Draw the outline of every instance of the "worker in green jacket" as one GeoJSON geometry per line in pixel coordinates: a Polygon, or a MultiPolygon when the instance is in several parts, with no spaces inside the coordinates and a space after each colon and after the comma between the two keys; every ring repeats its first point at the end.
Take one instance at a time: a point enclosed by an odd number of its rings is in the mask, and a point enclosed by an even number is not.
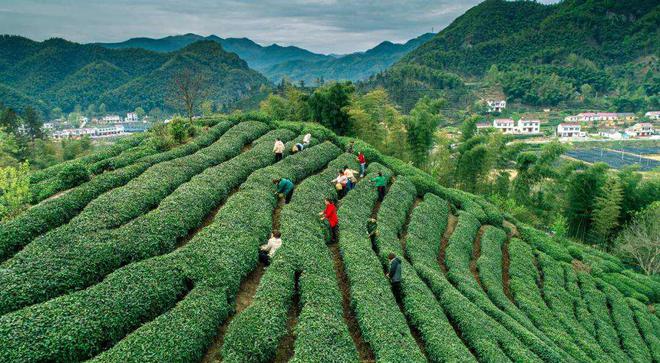
{"type": "Polygon", "coordinates": [[[277,189],[275,193],[278,194],[283,194],[285,198],[285,204],[288,204],[291,200],[294,187],[294,183],[290,180],[286,178],[282,178],[278,179],[273,179],[272,182],[277,185],[277,189]]]}
{"type": "Polygon", "coordinates": [[[385,194],[385,188],[387,184],[387,179],[383,176],[382,172],[379,172],[377,177],[371,178],[370,180],[371,182],[375,182],[376,187],[377,187],[379,195],[379,201],[383,201],[385,194]]]}

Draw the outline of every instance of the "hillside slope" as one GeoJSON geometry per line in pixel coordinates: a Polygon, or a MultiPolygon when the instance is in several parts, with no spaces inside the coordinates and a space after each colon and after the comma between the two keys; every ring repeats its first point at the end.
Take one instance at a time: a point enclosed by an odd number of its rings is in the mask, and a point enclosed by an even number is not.
{"type": "MultiPolygon", "coordinates": [[[[330,181],[343,166],[357,168],[355,156],[343,152],[348,141],[315,124],[276,122],[255,114],[197,120],[206,130],[183,146],[135,160],[132,148],[139,148],[144,139],[132,139],[111,152],[84,160],[94,163],[111,158],[118,169],[101,174],[57,197],[38,204],[0,226],[0,358],[4,362],[44,361],[155,362],[336,361],[340,362],[373,361],[585,362],[622,361],[651,362],[660,359],[659,320],[655,307],[660,300],[660,281],[629,270],[618,258],[579,244],[554,238],[506,215],[480,197],[438,185],[428,175],[357,140],[354,146],[370,160],[366,177],[342,198],[330,181]],[[339,238],[332,244],[326,222],[318,220],[326,198],[337,201],[339,210],[339,238]],[[389,266],[388,253],[396,253],[403,267],[399,299],[382,272],[389,266]],[[267,267],[259,262],[258,251],[275,229],[282,233],[282,244],[267,267]],[[288,178],[296,185],[289,205],[278,199],[272,178],[288,178]],[[276,162],[271,148],[276,138],[288,143],[283,160],[276,162]],[[372,179],[380,173],[387,179],[386,196],[381,202],[372,179]],[[309,132],[313,135],[310,146],[292,155],[291,146],[309,132]],[[369,239],[370,217],[376,220],[375,238],[369,239]]],[[[35,181],[49,177],[42,172],[35,181]]]]}
{"type": "Polygon", "coordinates": [[[96,43],[101,46],[113,49],[138,48],[162,52],[169,52],[178,50],[196,41],[203,40],[209,40],[217,42],[226,50],[237,54],[248,63],[250,67],[259,71],[273,82],[278,82],[284,78],[294,81],[303,80],[310,85],[320,78],[327,80],[350,80],[355,81],[365,79],[374,74],[383,71],[406,54],[430,39],[434,35],[427,33],[402,44],[395,44],[388,41],[383,42],[377,46],[364,52],[358,52],[338,57],[314,53],[295,46],[281,46],[277,44],[262,46],[247,38],[223,38],[213,35],[206,37],[194,34],[171,36],[158,39],[146,38],[133,38],[123,42],[115,43],[96,43]]]}
{"type": "MultiPolygon", "coordinates": [[[[0,82],[14,90],[13,94],[25,94],[50,107],[60,107],[65,111],[71,111],[75,105],[106,104],[108,110],[115,111],[132,110],[139,106],[148,110],[154,107],[169,108],[165,100],[171,81],[172,75],[186,68],[192,69],[206,77],[210,99],[220,104],[234,101],[255,93],[260,86],[268,83],[264,77],[248,68],[247,64],[236,55],[225,51],[216,42],[206,41],[190,44],[176,52],[161,53],[140,49],[113,50],[95,45],[82,45],[55,38],[39,43],[17,36],[1,36],[0,41],[0,82]]],[[[11,96],[5,105],[21,108],[25,102],[12,101],[11,96]]]]}
{"type": "Polygon", "coordinates": [[[375,85],[385,85],[400,100],[416,97],[395,90],[401,82],[429,90],[446,87],[423,75],[433,72],[446,72],[456,75],[469,82],[482,81],[493,64],[513,79],[505,82],[505,92],[510,99],[522,98],[525,103],[554,104],[566,98],[535,100],[525,99],[512,84],[519,80],[517,87],[534,88],[541,78],[529,76],[557,74],[558,78],[554,83],[562,82],[568,88],[561,97],[569,97],[583,85],[588,83],[597,93],[614,94],[621,79],[630,79],[636,88],[644,82],[634,78],[657,77],[660,35],[660,4],[652,0],[633,1],[569,0],[552,5],[523,1],[487,0],[469,10],[430,40],[404,57],[390,70],[372,80],[375,85]],[[639,72],[633,65],[641,59],[649,63],[644,74],[629,78],[629,74],[639,72]]]}

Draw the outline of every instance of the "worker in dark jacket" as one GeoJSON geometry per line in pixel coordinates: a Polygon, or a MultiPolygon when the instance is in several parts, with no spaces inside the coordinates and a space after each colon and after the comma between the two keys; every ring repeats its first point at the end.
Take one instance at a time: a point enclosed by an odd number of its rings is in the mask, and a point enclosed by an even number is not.
{"type": "Polygon", "coordinates": [[[390,280],[395,297],[398,303],[402,302],[401,301],[401,285],[400,287],[401,279],[401,261],[394,253],[390,253],[388,256],[390,263],[388,272],[386,275],[390,280]]]}
{"type": "Polygon", "coordinates": [[[275,193],[278,194],[283,194],[285,198],[285,203],[287,204],[291,201],[294,185],[291,180],[284,178],[279,179],[273,179],[272,182],[277,185],[277,189],[275,193]]]}

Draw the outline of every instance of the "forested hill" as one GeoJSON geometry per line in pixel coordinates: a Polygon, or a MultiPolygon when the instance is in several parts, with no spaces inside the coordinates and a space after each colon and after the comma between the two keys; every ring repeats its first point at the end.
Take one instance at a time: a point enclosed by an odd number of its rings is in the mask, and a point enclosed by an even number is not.
{"type": "Polygon", "coordinates": [[[237,54],[248,63],[250,67],[262,72],[269,67],[279,63],[296,60],[313,61],[324,60],[332,57],[311,52],[301,48],[293,46],[282,46],[275,44],[267,46],[262,46],[247,38],[222,38],[215,35],[211,35],[206,37],[200,35],[189,33],[189,34],[170,36],[158,39],[148,38],[133,38],[123,42],[115,43],[97,43],[101,46],[114,49],[137,48],[145,49],[160,52],[169,52],[178,50],[194,42],[202,40],[209,40],[219,43],[226,50],[237,54]]]}
{"type": "Polygon", "coordinates": [[[223,38],[213,35],[205,37],[197,34],[190,34],[171,36],[158,39],[148,38],[133,38],[123,42],[115,43],[97,43],[101,46],[114,49],[138,48],[162,52],[168,52],[178,50],[193,42],[201,40],[211,40],[221,44],[224,49],[237,54],[248,63],[250,67],[257,70],[274,82],[279,82],[282,78],[287,78],[293,81],[303,80],[309,84],[320,78],[327,80],[361,80],[386,69],[412,50],[418,47],[431,38],[434,34],[427,33],[402,44],[396,44],[386,40],[375,47],[364,52],[357,52],[339,57],[330,55],[317,54],[295,46],[282,46],[275,44],[267,46],[262,46],[247,38],[223,38]]]}
{"type": "Polygon", "coordinates": [[[0,36],[0,97],[5,105],[20,109],[28,105],[36,106],[44,110],[50,107],[60,107],[67,113],[77,105],[84,106],[105,104],[107,110],[114,111],[132,110],[139,106],[147,110],[157,107],[164,109],[171,108],[166,102],[173,76],[184,69],[190,69],[204,78],[206,83],[207,98],[218,104],[230,102],[252,95],[268,82],[262,75],[248,67],[247,63],[235,54],[226,51],[216,42],[204,41],[191,44],[175,52],[162,53],[141,49],[110,49],[95,45],[84,45],[60,39],[50,39],[43,42],[36,42],[19,36],[0,36]]]}
{"type": "Polygon", "coordinates": [[[389,71],[373,78],[372,82],[388,87],[399,101],[418,97],[418,93],[405,92],[404,88],[431,89],[460,87],[461,83],[452,82],[457,76],[468,82],[482,81],[494,64],[500,73],[493,72],[508,98],[520,99],[525,103],[535,105],[554,105],[569,98],[572,91],[580,91],[581,86],[587,84],[593,91],[603,94],[621,93],[622,80],[631,81],[633,89],[646,84],[657,85],[643,90],[649,94],[657,93],[658,55],[660,43],[660,3],[655,0],[569,0],[553,5],[545,5],[528,1],[487,0],[469,10],[429,41],[407,55],[389,71]],[[556,87],[547,87],[547,96],[537,90],[553,83],[556,87]],[[553,74],[559,77],[551,80],[542,76],[553,74]]]}
{"type": "Polygon", "coordinates": [[[427,33],[402,44],[397,44],[387,41],[381,43],[375,47],[364,52],[354,53],[338,58],[332,57],[322,60],[298,60],[285,62],[271,66],[262,72],[270,79],[276,81],[286,77],[294,81],[303,80],[309,84],[320,78],[327,80],[346,80],[357,81],[366,79],[370,76],[386,69],[411,51],[415,49],[433,37],[433,33],[427,33]]]}

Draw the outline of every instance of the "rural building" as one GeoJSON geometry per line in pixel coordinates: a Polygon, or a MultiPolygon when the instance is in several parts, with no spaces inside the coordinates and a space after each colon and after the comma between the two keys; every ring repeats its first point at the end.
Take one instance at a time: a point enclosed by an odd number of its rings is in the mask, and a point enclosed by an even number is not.
{"type": "Polygon", "coordinates": [[[567,116],[564,120],[567,122],[585,122],[593,124],[595,122],[603,122],[609,125],[613,125],[617,122],[631,122],[636,120],[636,117],[634,113],[622,113],[600,112],[587,112],[585,113],[580,113],[576,115],[567,116]]]}
{"type": "Polygon", "coordinates": [[[530,120],[520,119],[518,122],[517,128],[513,131],[518,134],[536,134],[540,133],[540,128],[541,120],[530,120]]]}
{"type": "Polygon", "coordinates": [[[493,122],[493,127],[499,130],[505,134],[513,134],[515,131],[515,124],[514,120],[510,119],[495,119],[493,122]]]}
{"type": "Polygon", "coordinates": [[[651,120],[660,120],[660,111],[648,111],[650,112],[646,112],[645,117],[646,117],[651,120]]]}
{"type": "Polygon", "coordinates": [[[121,121],[121,119],[119,115],[107,115],[102,118],[102,122],[105,123],[120,123],[121,121]]]}
{"type": "Polygon", "coordinates": [[[648,137],[654,135],[654,129],[652,123],[638,123],[627,129],[626,128],[625,133],[631,137],[648,137]]]}
{"type": "Polygon", "coordinates": [[[581,126],[577,123],[560,123],[557,127],[556,135],[561,138],[566,138],[583,137],[587,134],[581,131],[581,126]]]}
{"type": "Polygon", "coordinates": [[[66,129],[58,131],[53,132],[52,137],[55,139],[80,138],[86,136],[93,138],[98,138],[114,136],[120,135],[125,133],[123,125],[115,125],[107,127],[99,128],[84,128],[66,129]]]}
{"type": "Polygon", "coordinates": [[[123,120],[126,122],[136,122],[138,121],[138,117],[136,113],[134,112],[130,112],[126,114],[126,118],[123,120]]]}
{"type": "Polygon", "coordinates": [[[491,127],[492,127],[492,125],[488,123],[477,123],[476,126],[478,130],[485,129],[491,127]]]}
{"type": "Polygon", "coordinates": [[[502,112],[506,107],[506,100],[488,100],[486,101],[488,108],[488,112],[502,112]]]}
{"type": "Polygon", "coordinates": [[[624,136],[619,130],[615,129],[601,129],[603,130],[599,130],[598,134],[599,136],[614,140],[620,140],[624,138],[624,136]]]}

